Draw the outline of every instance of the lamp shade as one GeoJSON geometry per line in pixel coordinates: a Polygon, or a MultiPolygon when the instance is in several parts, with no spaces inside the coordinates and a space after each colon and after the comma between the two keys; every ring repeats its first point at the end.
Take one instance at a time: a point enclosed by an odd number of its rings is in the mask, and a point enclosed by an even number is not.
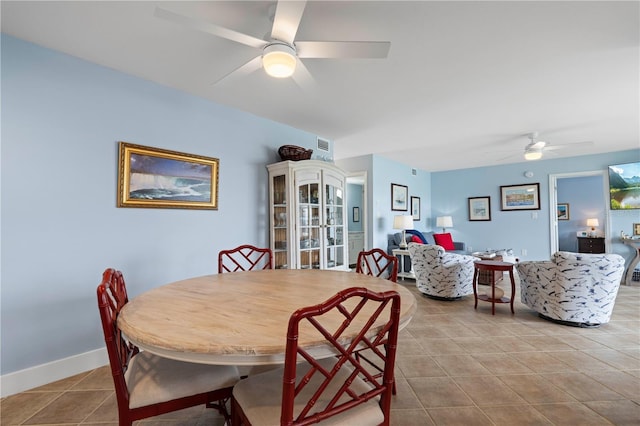
{"type": "Polygon", "coordinates": [[[277,43],[265,47],[263,51],[262,62],[266,73],[272,77],[281,78],[289,77],[294,73],[296,66],[296,59],[295,52],[289,45],[277,43]]]}
{"type": "Polygon", "coordinates": [[[396,215],[394,218],[393,228],[402,230],[411,229],[413,228],[413,216],[409,215],[396,215]]]}
{"type": "Polygon", "coordinates": [[[597,227],[599,226],[599,222],[597,218],[591,218],[587,219],[587,226],[592,227],[597,227]]]}
{"type": "Polygon", "coordinates": [[[436,226],[439,227],[445,228],[449,228],[453,227],[452,217],[450,216],[441,216],[436,218],[436,226]]]}

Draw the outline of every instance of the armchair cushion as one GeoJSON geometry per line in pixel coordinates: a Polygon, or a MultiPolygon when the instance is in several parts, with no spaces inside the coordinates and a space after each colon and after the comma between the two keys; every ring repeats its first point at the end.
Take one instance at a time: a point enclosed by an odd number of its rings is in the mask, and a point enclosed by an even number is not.
{"type": "Polygon", "coordinates": [[[473,293],[473,287],[472,283],[474,271],[474,261],[479,259],[472,256],[447,252],[440,245],[421,245],[414,243],[410,243],[408,249],[411,255],[418,290],[428,296],[444,299],[456,299],[473,293]]]}
{"type": "Polygon", "coordinates": [[[555,252],[550,261],[534,261],[520,262],[516,266],[521,282],[521,301],[544,317],[571,325],[584,326],[597,325],[609,322],[624,270],[624,259],[618,254],[589,254],[566,252],[555,252]]]}

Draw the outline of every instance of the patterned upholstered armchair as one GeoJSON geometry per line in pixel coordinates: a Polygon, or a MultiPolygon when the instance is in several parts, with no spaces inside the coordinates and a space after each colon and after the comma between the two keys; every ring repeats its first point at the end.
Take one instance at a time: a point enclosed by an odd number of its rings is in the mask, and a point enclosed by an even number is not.
{"type": "Polygon", "coordinates": [[[538,312],[541,317],[567,325],[587,327],[600,325],[609,322],[624,270],[624,259],[618,254],[585,254],[559,251],[555,253],[550,261],[528,261],[518,263],[516,267],[520,277],[521,302],[538,312]]]}
{"type": "Polygon", "coordinates": [[[472,283],[474,272],[474,263],[478,258],[468,255],[447,252],[439,245],[409,243],[408,248],[412,261],[418,290],[429,297],[448,300],[456,299],[473,293],[473,287],[472,283]]]}

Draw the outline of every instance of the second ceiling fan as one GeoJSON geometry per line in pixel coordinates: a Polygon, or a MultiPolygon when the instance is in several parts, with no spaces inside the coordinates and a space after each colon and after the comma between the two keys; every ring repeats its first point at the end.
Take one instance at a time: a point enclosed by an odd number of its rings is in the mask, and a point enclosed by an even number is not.
{"type": "Polygon", "coordinates": [[[526,146],[524,150],[524,159],[530,161],[542,159],[544,152],[572,147],[592,145],[593,141],[588,141],[556,145],[551,145],[545,141],[539,140],[539,136],[538,132],[533,132],[526,135],[531,141],[526,146]]]}
{"type": "Polygon", "coordinates": [[[387,58],[391,42],[385,41],[304,41],[296,40],[297,31],[306,5],[306,1],[277,1],[270,38],[261,39],[202,20],[178,14],[159,7],[155,9],[155,16],[195,30],[201,31],[255,48],[261,52],[249,61],[218,80],[219,81],[231,75],[246,75],[263,67],[266,73],[274,77],[281,78],[292,77],[296,83],[302,86],[312,86],[314,81],[301,59],[310,58],[387,58]]]}

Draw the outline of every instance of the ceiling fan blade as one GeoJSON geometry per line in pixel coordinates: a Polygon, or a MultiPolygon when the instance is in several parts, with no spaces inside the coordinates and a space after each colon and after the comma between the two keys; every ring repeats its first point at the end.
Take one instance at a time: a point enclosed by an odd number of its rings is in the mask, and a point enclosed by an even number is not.
{"type": "Polygon", "coordinates": [[[297,41],[295,44],[299,58],[387,58],[391,43],[387,42],[363,41],[297,41]]]}
{"type": "Polygon", "coordinates": [[[181,15],[159,7],[155,7],[154,16],[186,27],[243,44],[249,46],[257,48],[262,48],[266,45],[266,41],[226,28],[222,27],[206,21],[181,15]]]}
{"type": "Polygon", "coordinates": [[[499,162],[522,156],[523,155],[519,153],[517,154],[513,154],[503,157],[501,157],[495,160],[497,162],[499,162]]]}
{"type": "Polygon", "coordinates": [[[211,82],[211,86],[217,84],[223,80],[227,81],[231,81],[237,79],[237,78],[246,76],[256,71],[262,67],[262,59],[261,54],[252,59],[248,62],[235,69],[212,83],[211,82]]]}
{"type": "Polygon", "coordinates": [[[572,148],[584,146],[590,146],[594,144],[594,142],[592,141],[584,141],[580,142],[576,142],[572,143],[547,145],[544,149],[545,151],[550,150],[556,150],[572,148]]]}
{"type": "Polygon", "coordinates": [[[293,44],[306,4],[306,1],[278,1],[276,8],[272,30],[271,37],[278,40],[283,41],[289,44],[293,44]]]}
{"type": "Polygon", "coordinates": [[[317,83],[306,67],[299,58],[295,69],[296,70],[292,76],[292,78],[297,85],[307,91],[314,91],[318,89],[317,83]]]}

